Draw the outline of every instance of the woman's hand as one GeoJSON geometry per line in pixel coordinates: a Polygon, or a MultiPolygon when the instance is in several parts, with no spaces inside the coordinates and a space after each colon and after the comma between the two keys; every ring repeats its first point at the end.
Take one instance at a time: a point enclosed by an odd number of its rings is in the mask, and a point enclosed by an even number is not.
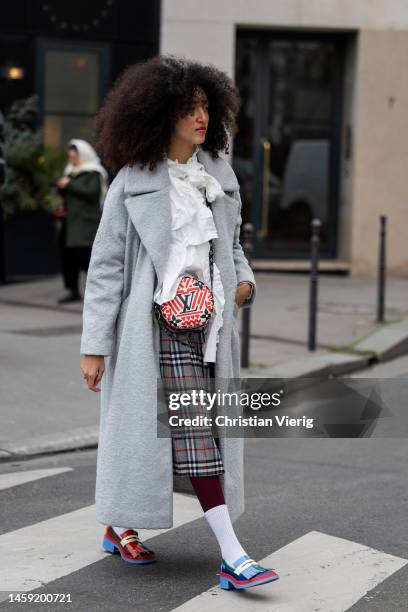
{"type": "Polygon", "coordinates": [[[61,202],[56,208],[55,208],[53,213],[55,218],[60,219],[60,218],[64,218],[66,213],[64,203],[61,202]]]}
{"type": "Polygon", "coordinates": [[[81,366],[80,366],[89,389],[93,391],[98,392],[102,389],[96,386],[102,378],[105,369],[104,356],[102,355],[84,355],[81,361],[81,366]]]}
{"type": "Polygon", "coordinates": [[[56,181],[56,185],[60,188],[63,189],[67,186],[70,181],[70,179],[68,176],[65,176],[61,177],[56,181]]]}
{"type": "Polygon", "coordinates": [[[238,284],[236,288],[235,301],[238,306],[239,306],[243,305],[246,300],[250,295],[251,293],[252,287],[251,283],[247,282],[243,282],[238,284]]]}

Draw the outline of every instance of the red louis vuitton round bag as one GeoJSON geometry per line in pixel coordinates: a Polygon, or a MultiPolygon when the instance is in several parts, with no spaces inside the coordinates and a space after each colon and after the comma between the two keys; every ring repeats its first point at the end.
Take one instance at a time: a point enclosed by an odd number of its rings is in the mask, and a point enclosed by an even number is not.
{"type": "MultiPolygon", "coordinates": [[[[175,332],[196,331],[204,329],[215,311],[213,290],[213,264],[214,258],[213,245],[213,241],[210,239],[209,259],[210,267],[211,289],[207,284],[192,273],[187,273],[181,276],[175,295],[172,299],[160,304],[154,302],[154,311],[158,320],[167,330],[175,332]]],[[[208,200],[206,205],[209,206],[208,200]]]]}

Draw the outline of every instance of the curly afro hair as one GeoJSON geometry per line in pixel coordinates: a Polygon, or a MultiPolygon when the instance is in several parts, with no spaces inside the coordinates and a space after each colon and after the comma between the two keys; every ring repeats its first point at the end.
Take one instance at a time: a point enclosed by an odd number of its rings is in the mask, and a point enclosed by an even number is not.
{"type": "Polygon", "coordinates": [[[168,54],[155,56],[148,60],[130,65],[119,76],[108,93],[103,105],[95,118],[96,140],[96,147],[102,158],[114,175],[125,165],[133,165],[140,162],[142,169],[147,163],[152,171],[164,157],[169,148],[173,127],[178,119],[193,111],[198,86],[205,91],[209,104],[209,122],[205,140],[201,146],[210,153],[213,158],[219,157],[219,151],[229,152],[228,137],[236,132],[236,116],[241,106],[242,100],[236,87],[227,74],[210,64],[203,64],[178,56],[168,54]]]}

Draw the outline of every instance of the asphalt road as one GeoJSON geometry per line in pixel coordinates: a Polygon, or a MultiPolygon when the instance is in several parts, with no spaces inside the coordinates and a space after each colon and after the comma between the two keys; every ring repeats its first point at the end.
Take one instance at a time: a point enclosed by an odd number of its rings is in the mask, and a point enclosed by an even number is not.
{"type": "MultiPolygon", "coordinates": [[[[154,548],[159,562],[145,566],[131,566],[100,549],[103,526],[93,520],[96,451],[64,453],[22,462],[0,464],[0,611],[21,608],[25,610],[117,611],[228,610],[313,611],[406,612],[408,599],[408,480],[406,439],[247,439],[245,454],[246,513],[234,524],[242,545],[255,560],[266,560],[280,575],[280,580],[245,592],[223,592],[217,587],[220,556],[217,544],[193,496],[178,494],[175,506],[180,515],[181,526],[162,531],[149,540],[149,547],[154,548]],[[8,603],[8,575],[10,591],[20,582],[30,594],[70,593],[71,603],[8,603]],[[62,549],[66,554],[52,558],[53,551],[62,549]]],[[[358,376],[407,377],[408,361],[405,357],[358,376]]]]}

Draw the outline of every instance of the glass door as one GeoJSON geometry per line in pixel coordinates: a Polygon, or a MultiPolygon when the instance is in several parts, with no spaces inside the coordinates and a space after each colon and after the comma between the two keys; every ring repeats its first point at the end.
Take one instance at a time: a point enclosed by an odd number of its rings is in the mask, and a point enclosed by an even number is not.
{"type": "Polygon", "coordinates": [[[99,108],[107,87],[107,80],[109,72],[109,54],[106,45],[40,39],[38,43],[38,77],[39,81],[37,90],[40,95],[40,102],[44,139],[44,144],[63,149],[71,138],[82,138],[92,143],[93,138],[92,121],[99,108]]]}
{"type": "Polygon", "coordinates": [[[237,38],[237,49],[235,81],[244,100],[238,119],[238,132],[235,138],[233,165],[240,183],[242,198],[245,202],[244,221],[252,221],[255,229],[255,257],[276,258],[307,258],[310,250],[310,224],[313,217],[321,220],[321,253],[331,257],[336,256],[336,241],[341,85],[343,47],[341,38],[335,35],[271,32],[239,31],[237,38]]]}

